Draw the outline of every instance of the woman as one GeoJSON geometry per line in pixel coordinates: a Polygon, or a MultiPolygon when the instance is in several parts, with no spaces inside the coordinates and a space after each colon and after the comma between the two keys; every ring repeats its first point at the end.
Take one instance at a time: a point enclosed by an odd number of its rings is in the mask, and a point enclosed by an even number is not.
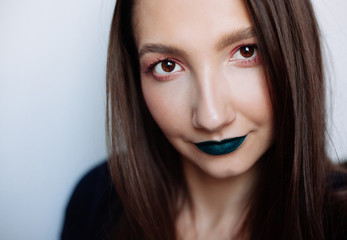
{"type": "MultiPolygon", "coordinates": [[[[107,82],[107,129],[110,153],[109,168],[116,191],[96,193],[86,186],[106,174],[92,172],[77,189],[86,198],[98,199],[78,210],[88,219],[103,218],[98,230],[88,231],[98,236],[100,229],[117,239],[346,239],[346,175],[332,165],[326,154],[324,80],[318,28],[310,2],[306,0],[284,0],[280,1],[262,0],[223,0],[219,1],[199,0],[186,0],[176,1],[162,0],[124,1],[118,0],[112,24],[108,59],[107,82]]],[[[75,193],[68,209],[63,236],[68,238],[69,226],[78,201],[75,193]]],[[[101,185],[105,186],[108,181],[105,177],[101,185]]]]}

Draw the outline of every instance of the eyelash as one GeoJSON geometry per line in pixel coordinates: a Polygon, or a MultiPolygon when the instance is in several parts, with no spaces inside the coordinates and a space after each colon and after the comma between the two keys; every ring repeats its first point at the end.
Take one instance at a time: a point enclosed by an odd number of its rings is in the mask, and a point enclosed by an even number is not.
{"type": "Polygon", "coordinates": [[[258,45],[256,44],[243,44],[237,47],[231,52],[231,56],[232,56],[229,60],[229,62],[234,62],[238,61],[241,67],[247,67],[251,64],[257,63],[261,60],[260,59],[258,48],[258,45]],[[255,56],[253,56],[249,58],[247,58],[240,60],[239,59],[235,60],[232,59],[235,54],[243,47],[249,47],[254,48],[254,51],[256,52],[252,53],[257,55],[255,56]]]}
{"type": "Polygon", "coordinates": [[[172,59],[168,57],[165,58],[158,58],[149,65],[146,70],[145,73],[149,73],[149,72],[153,71],[153,70],[157,64],[162,63],[160,62],[170,61],[177,62],[172,59]]]}
{"type": "MultiPolygon", "coordinates": [[[[257,44],[242,44],[234,49],[231,53],[231,58],[230,56],[229,62],[235,62],[237,61],[240,66],[243,67],[248,67],[248,66],[258,62],[260,60],[258,52],[258,48],[257,44]],[[255,57],[247,58],[246,58],[242,60],[238,59],[233,61],[232,57],[243,47],[251,47],[255,49],[257,55],[255,57]]],[[[151,72],[153,73],[155,67],[159,64],[166,61],[174,62],[174,63],[179,65],[183,68],[179,62],[178,64],[178,61],[174,59],[169,57],[164,57],[166,58],[158,58],[146,67],[146,69],[145,73],[149,73],[151,72]]],[[[171,75],[172,74],[169,74],[165,76],[155,76],[160,80],[166,80],[170,79],[171,75]]]]}

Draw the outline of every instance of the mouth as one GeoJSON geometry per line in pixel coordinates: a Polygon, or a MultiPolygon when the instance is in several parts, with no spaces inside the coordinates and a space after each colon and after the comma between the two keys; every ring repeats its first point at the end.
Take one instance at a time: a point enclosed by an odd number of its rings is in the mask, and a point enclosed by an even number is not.
{"type": "Polygon", "coordinates": [[[245,136],[226,139],[225,139],[219,142],[215,141],[204,141],[206,142],[195,143],[196,146],[202,151],[208,154],[213,155],[222,155],[230,153],[238,149],[243,142],[247,136],[246,134],[245,136]]]}

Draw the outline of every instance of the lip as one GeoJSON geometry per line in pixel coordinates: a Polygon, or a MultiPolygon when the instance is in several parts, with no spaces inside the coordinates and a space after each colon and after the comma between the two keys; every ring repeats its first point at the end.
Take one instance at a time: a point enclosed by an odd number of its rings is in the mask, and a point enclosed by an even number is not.
{"type": "Polygon", "coordinates": [[[198,143],[194,143],[200,150],[208,154],[213,155],[221,155],[228,154],[238,149],[243,142],[247,136],[246,134],[245,136],[237,137],[233,138],[225,139],[219,142],[217,141],[207,141],[198,143]]]}

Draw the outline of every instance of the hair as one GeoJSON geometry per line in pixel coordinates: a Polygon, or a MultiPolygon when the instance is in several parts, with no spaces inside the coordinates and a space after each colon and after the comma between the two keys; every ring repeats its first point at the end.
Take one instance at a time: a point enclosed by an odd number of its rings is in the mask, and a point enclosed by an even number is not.
{"type": "MultiPolygon", "coordinates": [[[[334,229],[332,209],[338,198],[329,186],[333,167],[326,153],[325,88],[319,31],[310,0],[244,0],[245,4],[253,22],[258,38],[258,47],[262,57],[273,107],[275,127],[275,142],[261,162],[261,173],[257,190],[254,194],[249,212],[239,234],[247,232],[250,239],[323,239],[337,234],[334,229]]],[[[122,239],[176,239],[175,222],[179,209],[178,200],[180,196],[187,196],[187,190],[177,152],[170,144],[152,118],[147,108],[141,91],[138,60],[132,25],[135,0],[117,0],[111,27],[107,67],[107,132],[109,155],[109,166],[113,180],[124,207],[124,214],[117,226],[117,234],[122,239]]],[[[339,196],[344,202],[347,196],[339,196]]]]}

